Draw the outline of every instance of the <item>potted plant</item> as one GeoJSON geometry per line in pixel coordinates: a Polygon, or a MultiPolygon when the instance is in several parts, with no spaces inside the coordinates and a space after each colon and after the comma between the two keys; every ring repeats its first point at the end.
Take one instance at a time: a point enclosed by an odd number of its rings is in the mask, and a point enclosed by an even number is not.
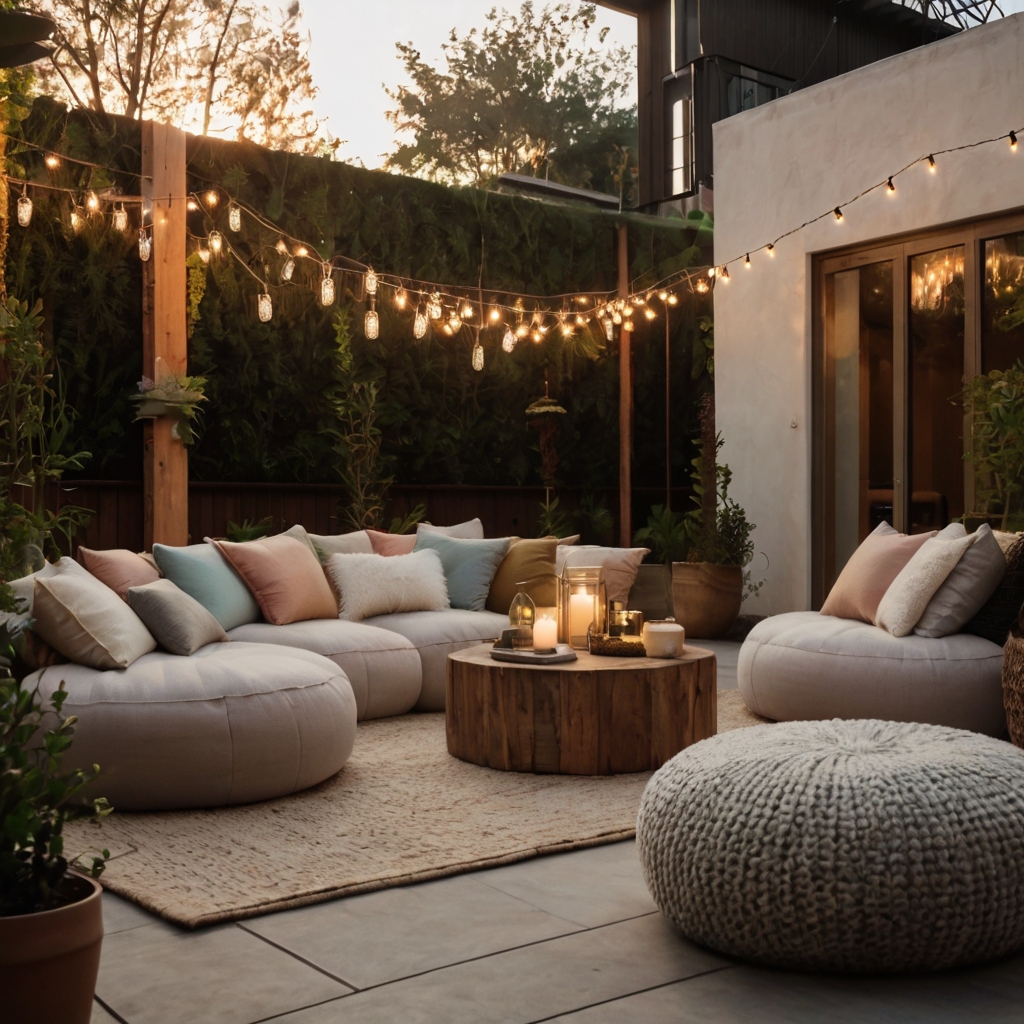
{"type": "Polygon", "coordinates": [[[198,413],[199,402],[206,401],[204,391],[207,381],[202,377],[181,376],[169,373],[161,376],[156,381],[144,376],[138,383],[138,392],[130,397],[137,402],[136,420],[156,418],[167,415],[174,416],[175,422],[172,432],[184,445],[189,445],[194,441],[193,425],[198,413]]]}
{"type": "MultiPolygon", "coordinates": [[[[21,627],[1,626],[0,631],[0,1003],[4,1024],[60,1020],[61,1024],[89,1024],[103,933],[101,889],[96,881],[110,853],[104,850],[83,867],[81,857],[69,860],[64,851],[63,827],[69,820],[98,820],[111,811],[104,799],[83,799],[82,790],[94,780],[99,769],[61,771],[61,760],[72,742],[75,720],[60,713],[66,696],[63,685],[47,700],[36,689],[24,689],[15,670],[14,642],[21,627]]],[[[0,607],[13,611],[11,590],[0,582],[0,607]]]]}
{"type": "Polygon", "coordinates": [[[684,561],[672,561],[672,592],[675,617],[693,638],[715,638],[726,633],[738,617],[745,593],[756,594],[763,582],[753,583],[746,568],[754,555],[754,546],[750,536],[755,526],[747,521],[743,508],[728,495],[732,475],[728,465],[717,466],[717,454],[724,442],[715,430],[713,396],[708,396],[701,410],[700,454],[693,461],[694,508],[684,517],[683,524],[688,549],[684,561]]]}

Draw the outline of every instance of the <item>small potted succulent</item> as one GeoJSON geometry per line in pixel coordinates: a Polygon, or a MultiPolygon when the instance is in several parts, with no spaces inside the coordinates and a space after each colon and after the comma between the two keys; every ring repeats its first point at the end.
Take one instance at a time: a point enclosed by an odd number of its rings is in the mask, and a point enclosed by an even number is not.
{"type": "Polygon", "coordinates": [[[81,791],[94,780],[99,771],[61,771],[61,760],[72,742],[75,720],[60,713],[66,696],[63,685],[47,699],[37,690],[23,687],[14,668],[18,626],[0,625],[0,1016],[5,1024],[52,1021],[64,1024],[89,1024],[103,936],[101,889],[96,881],[109,854],[105,849],[84,865],[85,856],[69,859],[64,850],[63,826],[72,820],[99,820],[111,811],[104,799],[85,799],[81,791]]]}
{"type": "Polygon", "coordinates": [[[167,373],[154,380],[144,376],[138,383],[138,392],[130,397],[137,403],[136,420],[173,416],[175,420],[173,435],[180,439],[183,445],[190,445],[194,439],[192,426],[197,416],[200,403],[206,400],[204,392],[207,381],[202,377],[181,376],[167,373]]]}

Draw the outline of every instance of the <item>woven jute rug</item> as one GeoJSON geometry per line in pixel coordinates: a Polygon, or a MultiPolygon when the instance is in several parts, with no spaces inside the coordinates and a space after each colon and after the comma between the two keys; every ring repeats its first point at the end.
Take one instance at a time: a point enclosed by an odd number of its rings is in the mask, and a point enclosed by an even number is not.
{"type": "MultiPolygon", "coordinates": [[[[604,844],[633,837],[640,798],[650,773],[597,778],[509,773],[469,765],[447,754],[444,714],[423,714],[368,722],[359,726],[354,752],[344,770],[320,785],[290,797],[232,808],[160,813],[115,813],[98,828],[81,824],[68,827],[68,849],[107,847],[112,856],[102,880],[105,887],[177,924],[192,928],[307,905],[335,898],[505,864],[544,854],[604,844]]],[[[719,732],[762,722],[747,710],[736,691],[719,691],[719,732]]]]}

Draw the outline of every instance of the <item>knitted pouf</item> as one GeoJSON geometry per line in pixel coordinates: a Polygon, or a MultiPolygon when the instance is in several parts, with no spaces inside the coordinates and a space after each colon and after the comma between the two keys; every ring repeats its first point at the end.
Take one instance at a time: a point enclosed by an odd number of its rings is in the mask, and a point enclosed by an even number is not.
{"type": "Polygon", "coordinates": [[[928,971],[984,961],[1024,946],[1024,752],[1003,741],[947,727],[868,720],[836,720],[758,726],[729,732],[693,745],[665,764],[647,783],[637,821],[637,842],[646,882],[659,908],[691,939],[721,952],[773,966],[845,972],[928,971]]]}

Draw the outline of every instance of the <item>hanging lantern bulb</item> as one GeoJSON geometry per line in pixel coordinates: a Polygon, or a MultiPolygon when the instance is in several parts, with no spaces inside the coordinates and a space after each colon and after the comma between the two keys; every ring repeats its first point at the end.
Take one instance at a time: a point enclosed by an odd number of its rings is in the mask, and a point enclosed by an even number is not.
{"type": "Polygon", "coordinates": [[[489,313],[489,320],[495,324],[499,322],[501,318],[501,310],[497,307],[492,307],[489,313]]]}
{"type": "Polygon", "coordinates": [[[218,193],[214,190],[208,190],[205,194],[205,200],[208,206],[214,207],[218,205],[219,199],[218,193]]]}
{"type": "Polygon", "coordinates": [[[616,310],[612,316],[612,322],[617,325],[622,323],[622,315],[616,310]]]}
{"type": "Polygon", "coordinates": [[[623,316],[627,318],[631,316],[634,310],[632,305],[627,303],[623,307],[621,311],[623,316]]]}
{"type": "Polygon", "coordinates": [[[642,307],[646,305],[647,297],[636,296],[633,300],[634,305],[638,307],[642,307]]]}
{"type": "Polygon", "coordinates": [[[112,214],[112,225],[114,229],[122,233],[126,231],[128,226],[128,216],[127,212],[124,208],[123,204],[119,204],[112,214]]]}
{"type": "Polygon", "coordinates": [[[86,198],[86,208],[90,213],[94,213],[98,211],[100,207],[100,201],[97,195],[94,191],[88,191],[86,198]]]}
{"type": "Polygon", "coordinates": [[[627,319],[623,323],[623,330],[632,333],[634,330],[634,325],[632,321],[627,319]]]}
{"type": "Polygon", "coordinates": [[[367,295],[372,296],[376,294],[378,286],[378,278],[372,268],[370,268],[365,275],[365,290],[367,295]]]}
{"type": "Polygon", "coordinates": [[[436,292],[431,295],[426,308],[428,317],[432,320],[440,320],[443,315],[443,308],[441,302],[441,298],[439,293],[436,292]]]}
{"type": "Polygon", "coordinates": [[[674,306],[678,304],[678,296],[674,293],[669,293],[667,301],[669,306],[674,306]]]}
{"type": "Polygon", "coordinates": [[[538,329],[534,329],[531,335],[532,339],[535,343],[540,343],[543,338],[543,333],[538,329]]]}
{"type": "Polygon", "coordinates": [[[506,353],[510,353],[515,349],[518,338],[511,328],[506,326],[502,342],[502,348],[506,353]]]}
{"type": "Polygon", "coordinates": [[[281,277],[283,281],[291,281],[292,279],[295,268],[295,263],[293,259],[289,257],[284,264],[281,271],[281,277]]]}
{"type": "Polygon", "coordinates": [[[472,365],[474,370],[478,372],[484,370],[484,351],[482,345],[477,340],[472,352],[472,365]]]}
{"type": "Polygon", "coordinates": [[[223,246],[223,237],[219,231],[215,230],[210,232],[208,238],[208,242],[211,253],[216,256],[222,252],[223,246]]]}
{"type": "Polygon", "coordinates": [[[331,265],[325,264],[323,270],[323,275],[320,288],[320,301],[322,306],[326,308],[333,305],[335,300],[335,285],[331,273],[331,265]]]}
{"type": "Polygon", "coordinates": [[[204,264],[208,264],[210,262],[211,254],[208,248],[200,246],[197,251],[200,258],[204,264]]]}
{"type": "Polygon", "coordinates": [[[934,156],[930,153],[927,158],[928,162],[928,169],[930,173],[935,174],[937,171],[937,165],[934,156]]]}
{"type": "Polygon", "coordinates": [[[261,322],[269,322],[272,318],[273,313],[272,300],[269,293],[264,292],[258,296],[258,317],[261,322]]]}
{"type": "Polygon", "coordinates": [[[658,297],[661,302],[666,302],[668,297],[668,293],[663,290],[658,293],[658,297]]]}
{"type": "Polygon", "coordinates": [[[564,338],[567,338],[573,335],[574,331],[572,326],[568,322],[563,322],[560,326],[561,333],[564,338]]]}
{"type": "Polygon", "coordinates": [[[462,322],[455,312],[453,311],[450,316],[448,322],[448,327],[450,327],[450,334],[453,335],[457,334],[461,328],[462,322]]]}
{"type": "Polygon", "coordinates": [[[230,203],[228,213],[228,222],[230,230],[237,233],[241,230],[241,209],[236,203],[230,203]]]}
{"type": "Polygon", "coordinates": [[[896,188],[894,184],[891,175],[887,181],[887,193],[891,196],[896,192],[896,188]]]}
{"type": "Polygon", "coordinates": [[[426,334],[428,326],[428,321],[424,312],[418,306],[413,325],[413,335],[416,340],[421,340],[426,334]]]}
{"type": "Polygon", "coordinates": [[[396,306],[399,310],[405,310],[407,303],[407,295],[404,289],[399,289],[396,293],[394,302],[396,306]]]}
{"type": "Polygon", "coordinates": [[[525,338],[529,333],[529,329],[524,322],[520,321],[517,325],[516,330],[516,334],[517,338],[525,338]]]}
{"type": "Polygon", "coordinates": [[[589,297],[585,295],[581,295],[576,298],[576,302],[582,307],[588,306],[589,302],[589,297]]]}
{"type": "Polygon", "coordinates": [[[614,338],[614,322],[610,319],[605,319],[602,321],[606,338],[610,343],[614,338]]]}
{"type": "Polygon", "coordinates": [[[365,337],[369,340],[376,340],[379,335],[379,317],[377,311],[372,307],[366,312],[364,322],[364,331],[365,337]]]}
{"type": "Polygon", "coordinates": [[[716,267],[713,266],[708,269],[707,275],[710,279],[714,279],[716,275],[717,271],[716,267]]]}
{"type": "Polygon", "coordinates": [[[844,216],[840,207],[836,206],[833,212],[837,223],[844,221],[844,216]]]}
{"type": "Polygon", "coordinates": [[[745,259],[744,263],[745,269],[751,269],[751,262],[749,253],[745,255],[745,259]]]}
{"type": "Polygon", "coordinates": [[[702,278],[697,280],[696,287],[696,292],[703,294],[707,293],[709,289],[707,282],[702,278]]]}
{"type": "Polygon", "coordinates": [[[1008,135],[1009,143],[1011,151],[1016,151],[1018,143],[1017,136],[1015,131],[1011,130],[1008,135]]]}
{"type": "Polygon", "coordinates": [[[463,321],[471,319],[474,315],[474,310],[472,305],[467,300],[462,307],[461,316],[463,321]]]}
{"type": "Polygon", "coordinates": [[[51,170],[55,170],[60,164],[60,159],[56,154],[50,153],[45,158],[45,165],[51,170]]]}
{"type": "Polygon", "coordinates": [[[19,198],[17,204],[17,218],[19,226],[24,228],[29,226],[31,221],[33,210],[33,204],[31,199],[27,194],[27,189],[23,186],[22,194],[19,198]]]}
{"type": "Polygon", "coordinates": [[[647,319],[649,320],[653,320],[656,318],[656,314],[652,308],[647,307],[644,312],[647,319]]]}
{"type": "Polygon", "coordinates": [[[770,243],[766,245],[766,250],[769,256],[773,258],[775,257],[775,250],[774,243],[770,243]]]}
{"type": "Polygon", "coordinates": [[[186,207],[189,212],[194,212],[198,211],[199,207],[198,203],[194,199],[190,198],[186,202],[186,207]]]}
{"type": "Polygon", "coordinates": [[[727,266],[720,267],[719,276],[720,280],[724,283],[728,283],[731,279],[727,266]]]}
{"type": "Polygon", "coordinates": [[[278,252],[283,255],[288,254],[289,250],[285,240],[282,238],[277,242],[275,247],[278,252]]]}
{"type": "Polygon", "coordinates": [[[84,214],[80,206],[74,206],[70,213],[70,223],[73,231],[77,233],[84,227],[85,221],[84,214]]]}
{"type": "Polygon", "coordinates": [[[453,332],[449,323],[445,323],[442,327],[443,331],[447,337],[453,337],[453,332]]]}
{"type": "Polygon", "coordinates": [[[580,314],[577,314],[575,318],[575,322],[578,327],[584,327],[588,321],[588,320],[580,314]]]}
{"type": "Polygon", "coordinates": [[[144,262],[149,261],[152,253],[152,241],[144,227],[139,230],[139,257],[144,262]]]}

